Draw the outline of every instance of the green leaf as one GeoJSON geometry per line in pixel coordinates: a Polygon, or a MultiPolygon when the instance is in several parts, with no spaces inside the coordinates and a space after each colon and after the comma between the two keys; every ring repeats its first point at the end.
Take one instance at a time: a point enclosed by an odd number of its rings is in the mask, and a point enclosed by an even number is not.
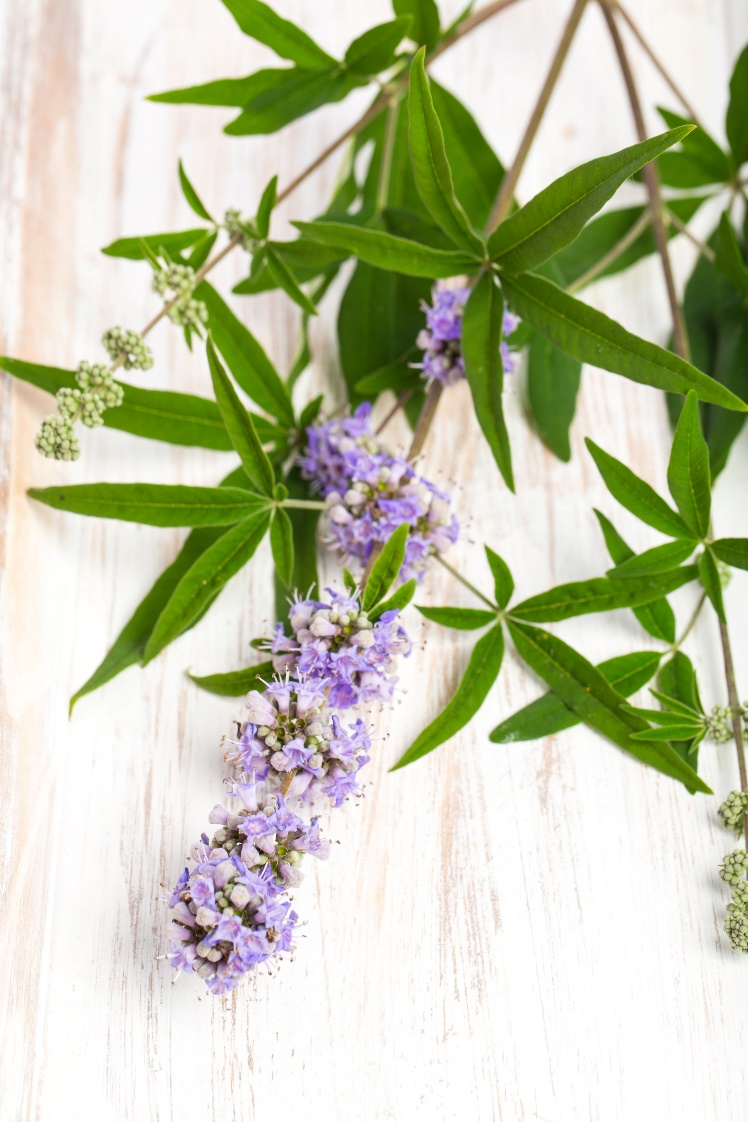
{"type": "MultiPolygon", "coordinates": [[[[634,740],[653,742],[674,742],[687,740],[698,734],[702,726],[686,723],[681,724],[674,724],[667,727],[654,728],[631,734],[634,740]]],[[[637,711],[630,709],[628,711],[639,715],[649,712],[646,710],[637,711]]]]}
{"type": "Polygon", "coordinates": [[[408,35],[415,42],[431,50],[439,39],[440,21],[438,9],[435,0],[392,0],[393,9],[398,16],[410,16],[413,22],[408,35]]]}
{"type": "Polygon", "coordinates": [[[474,228],[479,231],[485,226],[504,175],[504,168],[479,128],[474,118],[460,101],[431,78],[430,89],[434,107],[442,128],[446,153],[452,173],[455,195],[460,201],[474,228]]]}
{"type": "Polygon", "coordinates": [[[259,343],[245,325],[241,323],[213,288],[206,282],[201,282],[195,294],[206,303],[209,317],[208,326],[216,346],[221,353],[237,383],[251,399],[285,425],[293,426],[295,421],[289,392],[259,343]]]}
{"type": "MultiPolygon", "coordinates": [[[[674,712],[667,710],[652,710],[627,705],[623,707],[626,712],[632,713],[651,723],[664,729],[671,728],[671,729],[692,726],[694,731],[690,734],[694,736],[696,731],[703,726],[703,722],[695,712],[686,716],[683,712],[678,711],[674,712]]],[[[642,738],[646,738],[647,734],[654,730],[646,730],[642,733],[633,734],[642,738]]],[[[670,739],[666,735],[664,739],[670,739]]]]}
{"type": "Polygon", "coordinates": [[[403,523],[395,531],[383,547],[372,567],[363,592],[363,609],[368,611],[379,603],[389,590],[396,579],[404,562],[407,540],[410,529],[409,523],[403,523]]]}
{"type": "Polygon", "coordinates": [[[709,452],[700,427],[697,394],[692,390],[687,397],[676,428],[668,469],[668,483],[670,492],[685,523],[699,539],[705,538],[709,530],[711,507],[711,488],[709,452]]]}
{"type": "Polygon", "coordinates": [[[623,581],[606,578],[596,578],[564,584],[528,599],[513,607],[511,611],[512,617],[537,622],[556,622],[580,615],[640,606],[658,599],[696,578],[697,571],[694,565],[654,576],[637,578],[623,581]]]}
{"type": "Polygon", "coordinates": [[[259,92],[245,105],[241,113],[223,129],[227,135],[269,135],[324,105],[334,103],[343,99],[354,89],[366,83],[366,79],[335,69],[328,70],[297,68],[262,71],[254,76],[258,81],[259,92]]]}
{"type": "MultiPolygon", "coordinates": [[[[509,743],[541,739],[577,725],[581,722],[581,717],[571,709],[554,692],[549,692],[511,716],[494,729],[489,738],[493,743],[509,743]]],[[[660,652],[642,651],[616,657],[598,664],[597,669],[610,684],[625,698],[635,693],[651,679],[660,662],[661,656],[660,652]]]]}
{"type": "Polygon", "coordinates": [[[718,229],[715,267],[732,285],[744,300],[748,299],[748,270],[729,217],[729,211],[725,211],[722,215],[718,229]]]}
{"type": "Polygon", "coordinates": [[[376,622],[386,612],[394,610],[399,612],[410,603],[415,593],[417,586],[417,580],[413,578],[402,585],[389,597],[385,600],[381,602],[369,612],[369,617],[372,622],[376,622]]]}
{"type": "Polygon", "coordinates": [[[474,648],[466,671],[454,695],[442,712],[419,736],[391,770],[396,770],[417,760],[451,738],[465,726],[479,710],[500,672],[504,651],[504,637],[501,624],[497,624],[479,640],[474,648]]]}
{"type": "Polygon", "coordinates": [[[416,605],[417,609],[425,618],[442,626],[462,630],[475,630],[486,626],[496,621],[496,613],[488,610],[453,607],[424,607],[416,605]]]}
{"type": "Polygon", "coordinates": [[[696,673],[690,659],[681,651],[676,651],[670,660],[663,664],[658,675],[658,684],[662,693],[651,691],[656,698],[664,703],[666,695],[668,704],[673,704],[676,708],[678,703],[691,711],[695,711],[702,715],[704,711],[699,693],[696,673]]]}
{"type": "Polygon", "coordinates": [[[455,196],[453,178],[445,148],[443,132],[433,104],[424,65],[425,48],[421,48],[411,64],[409,95],[410,146],[416,185],[425,206],[435,221],[455,244],[480,257],[484,255],[484,240],[474,231],[462,206],[455,196]]]}
{"type": "Polygon", "coordinates": [[[600,312],[578,301],[541,276],[527,274],[513,277],[502,274],[502,287],[513,310],[523,319],[572,357],[621,375],[639,383],[684,394],[690,389],[696,389],[701,400],[713,402],[725,408],[746,411],[748,406],[731,392],[678,356],[632,334],[600,312]]]}
{"type": "Polygon", "coordinates": [[[222,0],[233,16],[241,30],[247,35],[271,48],[278,55],[303,67],[327,69],[336,65],[335,60],[323,50],[303,31],[294,24],[278,15],[272,8],[258,0],[222,0]]]}
{"type": "Polygon", "coordinates": [[[101,252],[106,255],[134,260],[144,260],[146,256],[143,243],[156,255],[164,251],[172,256],[194,245],[209,232],[202,227],[179,232],[157,234],[134,237],[120,238],[102,248],[101,252]]]}
{"type": "Polygon", "coordinates": [[[218,238],[218,230],[208,233],[196,243],[187,257],[187,263],[192,269],[199,270],[208,258],[218,238]]]}
{"type": "Polygon", "coordinates": [[[690,557],[696,547],[696,541],[678,541],[665,543],[645,551],[628,559],[622,563],[609,570],[607,575],[615,579],[629,579],[649,576],[669,572],[676,568],[690,557]]]}
{"type": "Polygon", "coordinates": [[[501,557],[486,545],[485,550],[487,558],[494,580],[496,603],[500,609],[504,609],[508,603],[514,590],[514,580],[507,564],[501,557]]]}
{"type": "Polygon", "coordinates": [[[348,256],[354,256],[378,267],[407,275],[434,278],[455,276],[475,269],[477,261],[470,255],[462,251],[440,250],[377,230],[334,222],[317,221],[313,223],[295,222],[295,226],[306,236],[330,246],[348,256]]]}
{"type": "Polygon", "coordinates": [[[178,166],[179,177],[182,190],[186,200],[193,211],[200,217],[214,224],[215,226],[215,221],[205,207],[185,171],[181,159],[180,160],[178,166]]]}
{"type": "Polygon", "coordinates": [[[270,540],[272,553],[277,573],[280,579],[287,588],[291,587],[294,564],[294,553],[293,530],[289,516],[284,508],[280,507],[276,509],[270,529],[270,540]]]}
{"type": "MultiPolygon", "coordinates": [[[[664,598],[633,609],[633,613],[641,625],[650,635],[669,643],[675,643],[675,615],[668,601],[664,598]]],[[[601,527],[609,554],[614,564],[619,565],[636,556],[609,520],[600,511],[594,510],[601,527]]]]}
{"type": "Polygon", "coordinates": [[[699,564],[699,574],[701,582],[720,620],[726,622],[722,591],[722,586],[720,576],[713,553],[708,547],[701,556],[699,564]]]}
{"type": "MultiPolygon", "coordinates": [[[[665,158],[658,161],[658,174],[662,182],[674,186],[703,186],[715,183],[725,183],[731,178],[729,159],[717,143],[700,125],[692,131],[684,140],[681,151],[668,154],[665,158]],[[678,181],[673,183],[673,171],[678,181]]],[[[691,123],[686,118],[658,106],[658,112],[670,129],[691,123]]]]}
{"type": "Polygon", "coordinates": [[[277,199],[277,190],[278,176],[274,175],[263,192],[258,209],[256,221],[257,231],[261,239],[267,239],[269,232],[272,212],[275,207],[277,199]]]}
{"type": "Polygon", "coordinates": [[[586,437],[586,445],[595,462],[607,488],[617,501],[642,521],[664,534],[678,538],[691,538],[691,532],[679,516],[654,490],[651,486],[632,472],[627,466],[604,451],[590,439],[586,437]]]}
{"type": "Polygon", "coordinates": [[[610,199],[624,181],[642,167],[693,130],[694,126],[686,125],[622,150],[612,155],[594,160],[580,166],[556,180],[498,226],[488,241],[489,253],[496,264],[512,273],[519,273],[534,269],[574,241],[590,218],[610,199]]]}
{"type": "Polygon", "coordinates": [[[462,330],[462,345],[466,375],[470,387],[475,412],[501,474],[510,490],[514,490],[510,445],[503,412],[503,363],[500,350],[504,304],[502,294],[492,274],[483,273],[470,294],[464,310],[462,330]]]}
{"type": "Polygon", "coordinates": [[[711,543],[712,552],[722,561],[731,566],[743,569],[748,569],[748,538],[722,538],[711,543]]]}
{"type": "Polygon", "coordinates": [[[258,490],[269,497],[273,495],[275,484],[275,476],[271,463],[264,450],[249,414],[242,404],[231,382],[218,357],[211,336],[207,342],[207,353],[216,400],[234,447],[241,459],[245,472],[258,490]]]}
{"type": "Polygon", "coordinates": [[[726,116],[726,131],[729,143],[736,162],[739,167],[748,160],[748,45],[742,51],[735,65],[730,81],[730,96],[726,116]]]}
{"type": "MultiPolygon", "coordinates": [[[[321,275],[332,266],[341,262],[346,254],[305,238],[299,238],[290,242],[274,242],[267,243],[292,271],[299,282],[304,283],[321,275]]],[[[265,268],[258,276],[251,276],[235,285],[233,290],[236,294],[251,295],[276,288],[277,284],[265,268]]]]}
{"type": "Polygon", "coordinates": [[[533,333],[528,351],[528,397],[531,413],[543,441],[558,458],[567,463],[571,458],[569,431],[575,412],[576,400],[581,380],[581,362],[567,355],[541,334],[533,333]]]}
{"type": "Polygon", "coordinates": [[[29,496],[52,508],[82,515],[122,520],[163,527],[185,527],[229,525],[246,518],[267,504],[263,498],[248,491],[231,487],[202,487],[140,483],[92,483],[28,489],[29,496]]]}
{"type": "Polygon", "coordinates": [[[270,519],[268,511],[260,510],[226,532],[204,552],[182,576],[158,618],[147,642],[142,661],[145,665],[195,621],[222,589],[229,579],[248,563],[268,530],[270,519]]]}
{"type": "Polygon", "coordinates": [[[290,298],[309,315],[317,315],[316,306],[302,289],[291,271],[282,258],[273,251],[272,247],[268,245],[266,249],[267,266],[271,275],[279,287],[283,289],[290,298]]]}
{"type": "Polygon", "coordinates": [[[239,697],[244,696],[252,689],[264,689],[265,683],[272,678],[274,671],[272,661],[267,661],[244,669],[205,676],[188,675],[193,682],[202,689],[217,695],[227,697],[239,697]]]}
{"type": "MultiPolygon", "coordinates": [[[[290,587],[311,595],[311,590],[319,585],[317,569],[317,530],[320,514],[319,510],[297,509],[288,509],[286,512],[290,520],[293,534],[293,556],[294,560],[290,587]]],[[[298,467],[293,467],[284,479],[292,498],[309,498],[309,485],[302,478],[298,467]]]]}
{"type": "Polygon", "coordinates": [[[235,107],[242,108],[260,93],[277,81],[277,75],[285,72],[278,70],[263,70],[243,78],[233,79],[220,79],[202,84],[164,92],[148,96],[147,100],[158,103],[179,104],[194,104],[218,107],[235,107]]]}
{"type": "Polygon", "coordinates": [[[684,783],[688,790],[711,793],[709,788],[668,744],[657,745],[634,740],[632,734],[645,728],[644,722],[622,710],[623,697],[592,664],[556,636],[510,620],[509,627],[520,657],[556,692],[563,702],[592,727],[642,762],[684,783]]]}
{"type": "Polygon", "coordinates": [[[362,75],[375,75],[392,65],[396,49],[404,37],[408,34],[412,21],[409,15],[373,27],[354,40],[345,53],[344,64],[349,70],[362,75]]]}

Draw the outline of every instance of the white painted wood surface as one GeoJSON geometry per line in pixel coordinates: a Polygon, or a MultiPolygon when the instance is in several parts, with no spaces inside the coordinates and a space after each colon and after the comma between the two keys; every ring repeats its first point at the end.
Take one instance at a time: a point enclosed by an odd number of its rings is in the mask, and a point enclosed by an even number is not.
{"type": "MultiPolygon", "coordinates": [[[[41,460],[32,438],[50,399],[0,374],[0,756],[3,909],[0,984],[0,1118],[10,1120],[251,1120],[290,1114],[309,1122],[478,1120],[734,1122],[745,1110],[746,961],[730,951],[720,930],[727,893],[715,870],[730,841],[715,822],[716,799],[694,798],[581,728],[533,745],[491,746],[489,728],[541,690],[511,655],[484,711],[454,742],[401,774],[386,770],[453,687],[465,661],[468,641],[408,618],[421,643],[404,670],[402,703],[376,720],[381,734],[366,800],[333,818],[334,857],[311,871],[295,899],[307,923],[295,962],[223,999],[210,999],[190,977],[173,987],[161,953],[161,882],[171,884],[221,788],[220,738],[240,706],[191,689],[183,672],[234,668],[268,621],[269,558],[265,553],[229,587],[205,621],[144,672],[132,669],[66,716],[66,699],[94,667],[137,601],[177,549],[180,533],[62,516],[28,501],[26,486],[99,479],[213,483],[229,461],[219,454],[157,446],[112,432],[84,434],[83,457],[73,468],[41,460]]],[[[190,224],[175,178],[179,155],[211,208],[252,207],[272,171],[285,183],[358,112],[361,98],[317,112],[275,137],[236,139],[221,135],[225,112],[144,104],[145,93],[264,66],[271,54],[240,35],[218,0],[132,0],[126,5],[83,0],[0,0],[0,348],[16,356],[63,366],[100,355],[98,337],[111,323],[139,326],[155,309],[143,266],[101,258],[96,249],[117,236],[190,224]]],[[[507,495],[471,420],[464,386],[453,390],[426,451],[431,474],[452,482],[467,532],[452,556],[479,583],[488,579],[479,544],[486,540],[507,557],[523,595],[602,571],[607,560],[590,507],[602,506],[640,548],[654,541],[607,497],[582,444],[587,433],[663,486],[668,432],[660,395],[598,371],[586,372],[569,467],[554,460],[529,433],[518,390],[509,390],[508,415],[516,459],[517,497],[507,495]]],[[[441,59],[436,73],[476,111],[503,160],[511,160],[570,2],[524,0],[441,59]]],[[[522,198],[582,160],[633,141],[633,127],[598,10],[591,5],[519,188],[522,198]]],[[[629,0],[629,6],[711,128],[721,138],[728,69],[748,33],[745,0],[629,0]]],[[[597,305],[652,339],[665,338],[668,317],[656,261],[589,291],[597,305]]],[[[386,1],[286,0],[279,6],[334,52],[388,12],[386,1]]],[[[142,383],[207,392],[205,360],[186,354],[178,332],[167,326],[154,335],[157,364],[142,383]]],[[[272,294],[242,305],[247,320],[282,368],[294,353],[297,314],[285,299],[272,294]]],[[[577,620],[559,629],[595,660],[649,644],[632,619],[621,613],[611,623],[577,620]]],[[[716,524],[746,534],[744,438],[716,495],[716,524]]],[[[707,705],[725,700],[715,627],[702,620],[687,648],[699,665],[707,705]]],[[[315,365],[299,389],[305,397],[334,384],[334,309],[330,305],[313,329],[315,365]]],[[[748,692],[747,575],[738,572],[727,592],[743,694],[748,692]]],[[[335,178],[333,163],[301,187],[282,219],[316,214],[335,178]]],[[[704,772],[720,797],[736,783],[733,749],[704,747],[704,772]]],[[[653,133],[656,102],[679,108],[632,43],[653,133]]],[[[464,593],[434,571],[422,595],[435,604],[464,593]]],[[[688,244],[676,244],[673,257],[682,278],[694,259],[688,244]]],[[[242,265],[236,259],[217,275],[225,289],[242,265]]],[[[682,622],[693,600],[693,589],[675,598],[682,622]]]]}

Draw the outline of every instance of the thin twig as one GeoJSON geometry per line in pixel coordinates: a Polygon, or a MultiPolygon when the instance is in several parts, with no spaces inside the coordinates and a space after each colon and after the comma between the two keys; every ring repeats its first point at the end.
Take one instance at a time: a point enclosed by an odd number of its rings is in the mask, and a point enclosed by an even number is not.
{"type": "MultiPolygon", "coordinates": [[[[741,720],[742,712],[737,691],[735,673],[732,652],[728,628],[726,622],[719,620],[720,637],[722,646],[729,705],[731,712],[733,732],[736,746],[741,792],[748,792],[748,773],[746,765],[742,725],[741,720]]],[[[745,828],[746,846],[748,849],[748,815],[745,815],[745,828]]]]}
{"type": "Polygon", "coordinates": [[[414,389],[409,389],[402,392],[393,406],[379,425],[375,431],[375,435],[380,435],[384,430],[400,409],[404,407],[413,395],[414,389]]]}
{"type": "Polygon", "coordinates": [[[640,217],[620,240],[598,261],[566,289],[568,293],[573,294],[594,280],[624,253],[637,239],[651,221],[648,207],[640,217]]]}
{"type": "Polygon", "coordinates": [[[576,0],[564,30],[537,102],[530,118],[513,164],[504,177],[497,197],[488,220],[486,231],[489,235],[499,225],[511,207],[516,185],[554,89],[588,0],[576,0]]]}
{"type": "Polygon", "coordinates": [[[495,2],[475,12],[464,21],[460,25],[454,32],[440,43],[428,57],[428,62],[432,62],[470,32],[486,21],[517,2],[517,0],[495,0],[495,2]]]}
{"type": "Polygon", "coordinates": [[[716,253],[706,244],[699,239],[690,229],[687,224],[680,219],[669,207],[666,207],[665,216],[665,220],[688,238],[706,260],[712,264],[716,261],[716,253]]]}
{"type": "Polygon", "coordinates": [[[612,0],[620,14],[653,64],[680,102],[690,120],[699,127],[702,127],[700,122],[692,106],[643,36],[640,30],[629,14],[617,0],[612,0]]]}
{"type": "Polygon", "coordinates": [[[440,554],[435,554],[436,560],[462,584],[493,611],[498,614],[500,610],[497,605],[481,593],[479,589],[470,582],[443,558],[440,554]]]}
{"type": "Polygon", "coordinates": [[[421,452],[433,421],[444,386],[441,382],[434,381],[429,388],[419,417],[407,456],[408,461],[414,460],[421,452]]]}
{"type": "Polygon", "coordinates": [[[693,628],[706,601],[707,595],[704,591],[700,597],[692,614],[683,632],[669,648],[668,653],[675,653],[680,649],[693,628]]]}
{"type": "MultiPolygon", "coordinates": [[[[658,175],[652,162],[643,165],[643,174],[649,198],[652,225],[655,242],[662,265],[673,324],[674,347],[677,354],[685,360],[689,360],[689,348],[685,322],[676,290],[669,253],[667,235],[663,215],[663,208],[658,175]]],[[[613,0],[600,0],[600,5],[609,30],[625,84],[639,141],[643,143],[648,138],[636,84],[614,15],[613,0]]]]}

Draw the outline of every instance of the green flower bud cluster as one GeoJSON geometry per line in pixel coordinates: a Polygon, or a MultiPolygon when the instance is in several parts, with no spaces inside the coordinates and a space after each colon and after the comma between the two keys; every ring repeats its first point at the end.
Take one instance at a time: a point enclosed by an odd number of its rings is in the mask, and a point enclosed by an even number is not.
{"type": "Polygon", "coordinates": [[[721,587],[724,589],[727,587],[732,577],[732,571],[726,563],[719,559],[716,559],[716,565],[721,587]]]}
{"type": "Polygon", "coordinates": [[[118,407],[123,402],[124,390],[114,380],[111,370],[103,364],[93,364],[83,361],[76,368],[77,387],[64,387],[57,392],[58,415],[52,415],[44,420],[35,441],[36,448],[46,457],[66,461],[76,460],[80,454],[80,445],[74,430],[75,423],[79,420],[90,429],[103,424],[104,409],[118,407]]]}
{"type": "Polygon", "coordinates": [[[724,856],[723,863],[720,867],[719,872],[720,877],[727,883],[735,887],[744,879],[746,870],[748,867],[748,854],[745,849],[736,849],[731,853],[724,856]]]}
{"type": "Polygon", "coordinates": [[[733,790],[727,797],[718,809],[718,815],[723,826],[739,835],[744,830],[745,813],[748,808],[748,792],[733,790]]]}
{"type": "Polygon", "coordinates": [[[125,330],[117,326],[107,330],[102,339],[103,344],[113,361],[121,360],[125,369],[139,369],[146,370],[152,368],[154,361],[151,350],[145,343],[141,334],[133,330],[125,330]]]}
{"type": "Polygon", "coordinates": [[[241,235],[241,245],[244,250],[248,252],[253,252],[255,248],[255,239],[247,232],[246,227],[247,223],[238,209],[231,208],[226,211],[224,218],[224,226],[228,235],[232,239],[238,235],[241,235]]]}
{"type": "Polygon", "coordinates": [[[707,735],[714,743],[724,743],[730,740],[733,736],[732,725],[732,716],[729,707],[717,705],[715,705],[707,719],[707,735]]]}
{"type": "Polygon", "coordinates": [[[179,302],[169,310],[169,318],[177,325],[198,330],[208,322],[208,313],[206,305],[192,296],[197,281],[195,271],[191,266],[180,264],[169,264],[166,268],[155,271],[153,279],[153,289],[168,302],[174,296],[179,297],[179,302]]]}
{"type": "Polygon", "coordinates": [[[724,930],[730,940],[732,947],[744,953],[748,953],[748,881],[743,881],[734,887],[730,903],[727,908],[724,924],[724,930]]]}

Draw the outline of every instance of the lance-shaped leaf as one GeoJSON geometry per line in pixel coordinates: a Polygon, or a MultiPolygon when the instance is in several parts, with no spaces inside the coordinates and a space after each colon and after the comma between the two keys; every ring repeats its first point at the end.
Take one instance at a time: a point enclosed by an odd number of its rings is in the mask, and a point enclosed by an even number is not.
{"type": "Polygon", "coordinates": [[[738,57],[730,81],[730,94],[726,117],[726,131],[729,143],[738,168],[748,160],[748,46],[746,46],[738,57]]]}
{"type": "MultiPolygon", "coordinates": [[[[631,610],[644,629],[654,637],[669,643],[675,643],[675,615],[667,599],[663,598],[631,610]]],[[[635,552],[627,544],[607,517],[599,511],[594,510],[602,530],[607,549],[614,564],[619,565],[635,556],[635,552]]]]}
{"type": "Polygon", "coordinates": [[[731,566],[743,569],[748,569],[748,538],[721,538],[711,543],[711,549],[717,558],[731,566]]]}
{"type": "Polygon", "coordinates": [[[674,710],[681,709],[688,713],[704,714],[695,670],[691,661],[682,651],[676,651],[670,659],[662,665],[658,675],[659,691],[649,690],[656,698],[674,710]]]}
{"type": "Polygon", "coordinates": [[[654,744],[633,739],[632,734],[646,728],[645,722],[621,709],[624,698],[590,662],[561,640],[545,631],[510,620],[509,627],[518,652],[523,659],[582,720],[642,762],[682,782],[689,791],[712,792],[669,744],[654,744]]]}
{"type": "Polygon", "coordinates": [[[708,534],[711,508],[711,484],[709,452],[701,431],[697,395],[692,390],[688,395],[676,427],[668,469],[668,483],[670,492],[685,523],[697,538],[702,539],[708,534]]]}
{"type": "Polygon", "coordinates": [[[472,396],[475,412],[503,478],[510,490],[514,490],[510,445],[503,412],[503,364],[500,350],[504,304],[502,295],[493,275],[487,272],[482,274],[471,293],[464,310],[462,330],[462,345],[466,374],[472,396]]]}
{"type": "Polygon", "coordinates": [[[598,578],[564,584],[523,601],[511,609],[512,617],[535,622],[556,622],[580,615],[640,606],[657,600],[696,578],[698,574],[697,566],[687,566],[664,574],[621,580],[598,578]]]}
{"type": "Polygon", "coordinates": [[[675,538],[691,538],[691,532],[681,518],[654,490],[650,485],[633,473],[631,469],[596,445],[591,439],[587,438],[585,442],[608,489],[615,499],[638,518],[662,533],[675,538]]]}
{"type": "Polygon", "coordinates": [[[725,211],[722,215],[718,229],[715,267],[732,285],[744,300],[748,300],[748,273],[743,254],[730,221],[729,212],[725,211]]]}
{"type": "Polygon", "coordinates": [[[455,195],[452,174],[445,148],[443,131],[434,107],[425,70],[425,48],[421,48],[411,64],[409,94],[409,135],[414,174],[418,191],[426,208],[435,221],[455,244],[480,257],[484,252],[484,240],[473,229],[465,212],[455,195]]]}
{"type": "Polygon", "coordinates": [[[485,550],[487,558],[494,580],[496,603],[500,609],[504,609],[508,603],[514,590],[514,581],[510,570],[504,559],[486,545],[485,550]]]}
{"type": "Polygon", "coordinates": [[[691,132],[695,126],[686,125],[625,149],[610,156],[599,158],[582,165],[556,180],[503,222],[494,232],[489,241],[489,253],[496,264],[512,273],[521,273],[535,268],[576,239],[589,219],[611,198],[621,184],[635,172],[691,132]]]}
{"type": "Polygon", "coordinates": [[[364,588],[362,608],[367,612],[378,604],[387,593],[397,577],[404,562],[407,540],[410,529],[409,523],[403,523],[396,530],[382,548],[372,567],[364,588]]]}
{"type": "Polygon", "coordinates": [[[305,236],[329,246],[348,256],[354,256],[380,268],[412,276],[421,276],[431,278],[444,278],[475,270],[478,262],[473,255],[460,251],[438,249],[377,230],[335,222],[318,221],[313,223],[297,222],[293,223],[305,236]]]}
{"type": "Polygon", "coordinates": [[[446,152],[452,170],[455,192],[475,229],[482,229],[486,223],[503,178],[504,168],[473,117],[462,103],[431,78],[430,90],[434,106],[443,131],[446,152]]]}
{"type": "Polygon", "coordinates": [[[571,458],[569,431],[575,413],[576,401],[581,379],[581,362],[563,352],[548,339],[537,333],[533,333],[528,350],[528,364],[527,381],[528,399],[532,415],[542,440],[561,461],[568,462],[571,458]]]}
{"type": "Polygon", "coordinates": [[[189,674],[190,679],[203,690],[223,697],[243,697],[252,689],[263,690],[267,682],[272,678],[274,670],[272,661],[267,661],[240,670],[203,676],[189,674]]]}
{"type": "Polygon", "coordinates": [[[252,557],[269,527],[270,514],[262,509],[226,532],[200,556],[181,578],[158,618],[146,646],[142,660],[145,665],[195,621],[228,582],[252,557]]]}
{"type": "Polygon", "coordinates": [[[748,405],[727,389],[678,356],[634,335],[602,313],[580,302],[541,276],[528,274],[513,277],[502,273],[502,286],[512,309],[525,321],[571,356],[639,383],[682,394],[694,388],[701,400],[742,412],[748,411],[748,405]]]}
{"type": "Polygon", "coordinates": [[[337,65],[335,60],[321,48],[303,31],[291,22],[283,18],[269,6],[257,0],[222,0],[244,33],[269,47],[282,58],[287,59],[302,67],[326,69],[337,65]]]}
{"type": "Polygon", "coordinates": [[[701,582],[720,620],[724,623],[726,621],[722,590],[722,583],[714,555],[709,547],[704,550],[699,563],[699,574],[701,582]]]}
{"type": "Polygon", "coordinates": [[[673,541],[652,548],[630,558],[608,571],[608,576],[617,579],[629,579],[643,577],[670,572],[688,559],[696,548],[696,541],[673,541]]]}
{"type": "Polygon", "coordinates": [[[391,770],[396,770],[417,760],[451,738],[465,726],[479,710],[500,672],[504,651],[504,637],[501,624],[497,624],[479,640],[473,650],[467,669],[453,697],[439,716],[424,730],[391,770]]]}
{"type": "Polygon", "coordinates": [[[294,416],[289,392],[259,343],[246,326],[238,319],[213,288],[203,281],[196,292],[207,306],[209,318],[208,325],[216,346],[221,353],[237,383],[251,399],[285,425],[294,426],[294,416]]]}
{"type": "MultiPolygon", "coordinates": [[[[395,591],[391,596],[377,604],[369,613],[370,622],[376,622],[386,611],[400,611],[410,603],[415,593],[417,586],[416,578],[412,578],[395,591]]],[[[348,590],[353,594],[356,588],[354,580],[353,587],[348,590]]]]}
{"type": "Polygon", "coordinates": [[[257,231],[261,238],[265,239],[268,237],[272,213],[277,203],[277,190],[278,176],[274,175],[271,179],[264,190],[259,203],[256,220],[257,231]]]}
{"type": "Polygon", "coordinates": [[[245,106],[274,80],[274,76],[282,72],[275,70],[263,70],[242,78],[235,78],[220,79],[206,83],[150,95],[145,99],[156,103],[179,104],[195,104],[219,107],[234,107],[241,108],[245,106]]]}
{"type": "Polygon", "coordinates": [[[488,610],[456,607],[426,607],[417,605],[418,611],[428,619],[442,626],[462,630],[475,630],[486,626],[496,621],[496,613],[488,610]]]}
{"type": "MultiPolygon", "coordinates": [[[[662,183],[678,187],[704,186],[715,183],[726,183],[730,178],[731,173],[728,158],[719,146],[703,127],[699,126],[685,138],[680,150],[666,154],[658,162],[657,168],[659,177],[662,183]]],[[[659,106],[658,112],[670,129],[690,123],[687,119],[659,106]]]]}
{"type": "Polygon", "coordinates": [[[229,525],[241,520],[267,505],[267,500],[246,490],[228,487],[207,487],[138,483],[93,483],[29,489],[29,496],[52,508],[86,516],[115,519],[162,527],[188,527],[229,525]]]}
{"type": "Polygon", "coordinates": [[[367,80],[353,73],[343,71],[339,68],[324,70],[295,67],[258,72],[254,77],[257,81],[259,90],[244,107],[242,112],[223,129],[227,135],[269,135],[322,106],[342,100],[354,89],[366,84],[367,80]]]}
{"type": "Polygon", "coordinates": [[[101,252],[106,255],[134,260],[144,260],[146,256],[146,248],[155,254],[159,254],[163,251],[173,256],[194,245],[209,232],[203,227],[190,229],[185,231],[121,238],[102,248],[101,252]]]}
{"type": "Polygon", "coordinates": [[[275,510],[270,530],[271,548],[277,574],[287,589],[291,586],[294,566],[294,551],[293,530],[289,515],[281,506],[275,510]]]}
{"type": "Polygon", "coordinates": [[[249,414],[242,404],[231,382],[218,357],[212,340],[209,336],[207,344],[207,353],[215,395],[226,427],[235,449],[239,455],[246,473],[257,489],[267,496],[272,496],[275,485],[275,478],[273,468],[263,448],[249,414]]]}
{"type": "Polygon", "coordinates": [[[178,170],[181,187],[186,200],[193,211],[200,217],[214,224],[215,221],[207,210],[190,180],[185,171],[181,159],[178,165],[178,170]]]}
{"type": "MultiPolygon", "coordinates": [[[[557,694],[549,692],[515,713],[494,729],[489,738],[493,743],[509,743],[536,740],[555,734],[580,723],[582,718],[565,704],[557,694]]],[[[662,657],[659,652],[643,651],[615,657],[598,664],[597,669],[610,684],[624,697],[629,697],[650,681],[656,670],[662,657]]]]}
{"type": "MultiPolygon", "coordinates": [[[[290,508],[286,512],[291,522],[293,538],[293,569],[289,587],[296,588],[307,594],[319,583],[317,569],[317,528],[320,512],[316,510],[290,508]]],[[[288,490],[291,498],[304,499],[309,497],[309,484],[302,479],[298,467],[294,467],[285,477],[284,483],[288,490]]],[[[287,591],[283,589],[282,601],[284,605],[284,616],[287,611],[287,591]]]]}
{"type": "Polygon", "coordinates": [[[405,16],[371,28],[353,41],[347,50],[344,59],[345,67],[355,73],[363,75],[375,75],[392,64],[396,48],[408,33],[412,23],[412,17],[405,16]]]}
{"type": "Polygon", "coordinates": [[[278,286],[283,289],[290,298],[308,315],[317,315],[316,306],[299,285],[298,281],[282,257],[275,253],[271,246],[266,246],[265,252],[267,268],[278,286]]]}
{"type": "Polygon", "coordinates": [[[417,44],[423,45],[430,50],[434,47],[439,38],[440,24],[439,12],[435,0],[392,0],[393,9],[398,16],[411,16],[412,24],[409,35],[417,44]]]}

